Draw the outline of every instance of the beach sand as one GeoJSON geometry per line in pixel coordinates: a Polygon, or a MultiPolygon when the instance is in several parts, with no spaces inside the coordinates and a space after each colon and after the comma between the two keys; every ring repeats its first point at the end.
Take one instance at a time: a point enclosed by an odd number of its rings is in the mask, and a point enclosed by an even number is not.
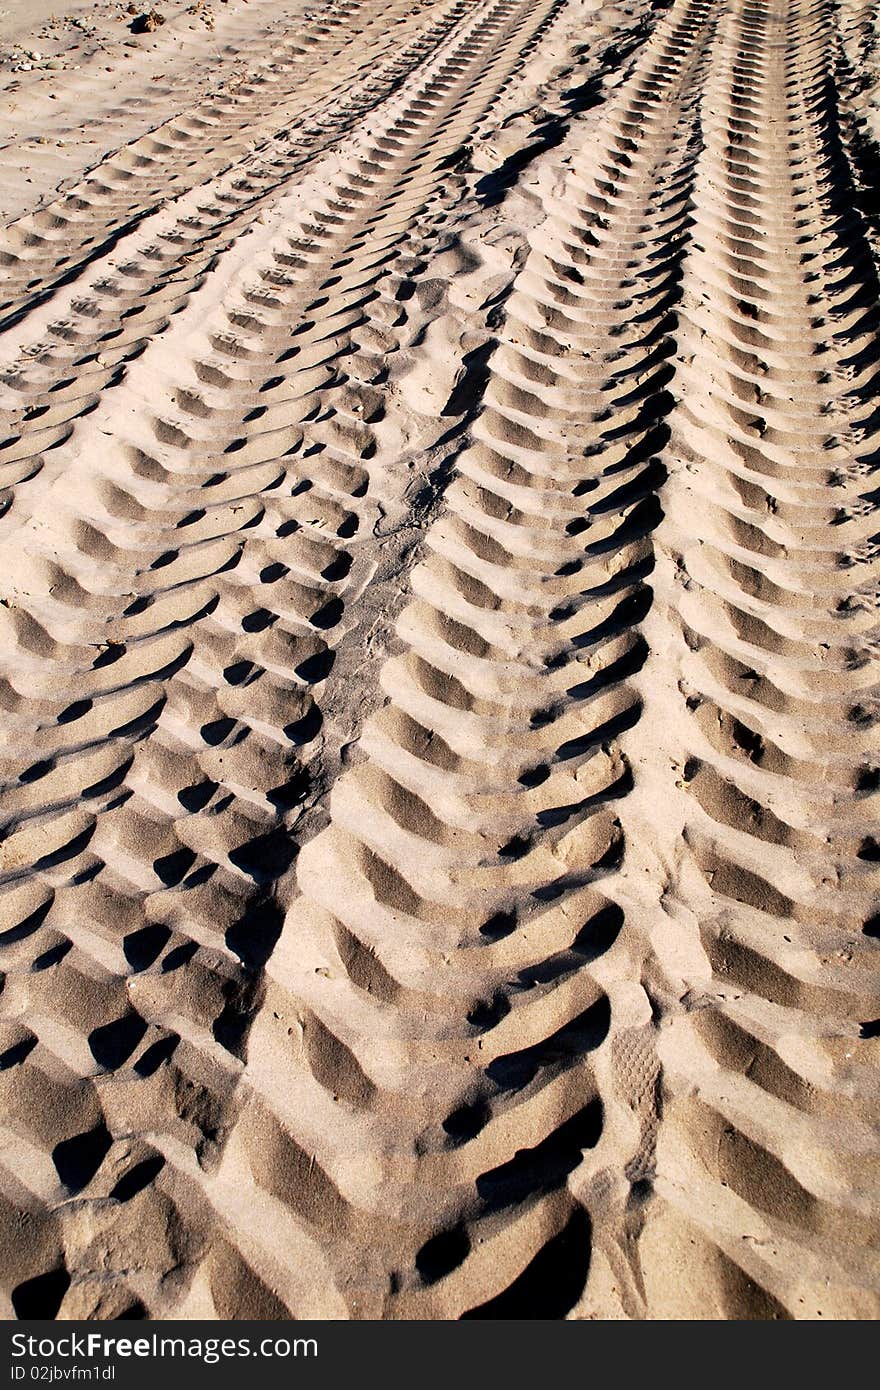
{"type": "Polygon", "coordinates": [[[331,0],[231,0],[137,6],[5,2],[1,23],[0,437],[0,1089],[0,1293],[4,1318],[875,1319],[878,1309],[878,863],[880,859],[878,444],[878,27],[861,0],[331,0]]]}

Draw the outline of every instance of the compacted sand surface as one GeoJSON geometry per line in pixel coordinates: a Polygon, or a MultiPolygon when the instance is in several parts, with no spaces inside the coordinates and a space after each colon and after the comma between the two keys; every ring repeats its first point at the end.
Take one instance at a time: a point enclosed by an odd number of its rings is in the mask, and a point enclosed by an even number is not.
{"type": "Polygon", "coordinates": [[[119,4],[23,10],[8,3],[0,24],[0,171],[6,196],[0,239],[0,969],[0,1284],[5,1318],[871,1318],[880,1309],[877,967],[880,762],[878,458],[877,19],[861,0],[367,0],[156,3],[163,25],[119,4]]]}

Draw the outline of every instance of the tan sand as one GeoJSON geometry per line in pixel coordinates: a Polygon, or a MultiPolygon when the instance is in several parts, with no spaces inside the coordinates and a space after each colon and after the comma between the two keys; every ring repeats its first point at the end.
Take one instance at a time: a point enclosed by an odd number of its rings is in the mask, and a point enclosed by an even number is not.
{"type": "Polygon", "coordinates": [[[878,1303],[878,579],[877,508],[878,230],[871,216],[877,29],[861,0],[622,0],[355,0],[167,5],[165,25],[138,38],[121,6],[75,7],[95,32],[46,40],[6,2],[3,61],[0,525],[0,825],[2,1299],[5,1317],[873,1319],[878,1303]]]}

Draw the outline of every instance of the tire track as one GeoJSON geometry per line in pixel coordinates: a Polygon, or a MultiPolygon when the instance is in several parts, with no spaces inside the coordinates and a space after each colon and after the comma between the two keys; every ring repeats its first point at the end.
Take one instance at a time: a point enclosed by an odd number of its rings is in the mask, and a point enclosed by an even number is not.
{"type": "Polygon", "coordinates": [[[697,96],[704,74],[710,6],[676,4],[611,102],[595,148],[578,146],[552,221],[541,227],[507,306],[479,417],[412,579],[413,599],[397,623],[403,652],[387,661],[380,680],[388,702],[360,737],[364,759],[333,785],[330,825],[298,857],[300,890],[267,969],[271,983],[250,1036],[247,1079],[254,1097],[238,1121],[221,1164],[259,1184],[270,1231],[300,1229],[322,1245],[352,1317],[561,1316],[579,1302],[591,1260],[591,1220],[603,1221],[618,1194],[584,1200],[622,1126],[636,1149],[641,1131],[608,1068],[650,1009],[612,886],[625,849],[617,808],[630,786],[617,735],[640,716],[630,679],[645,658],[637,626],[647,603],[658,473],[654,452],[668,407],[666,358],[688,192],[697,96]]]}
{"type": "Polygon", "coordinates": [[[146,215],[111,248],[81,241],[66,272],[43,227],[17,332],[33,351],[1,360],[18,433],[0,452],[16,499],[0,523],[6,547],[0,646],[0,1079],[9,1117],[0,1137],[0,1248],[7,1317],[868,1318],[877,1312],[877,756],[878,551],[876,527],[878,292],[868,159],[854,70],[871,45],[868,12],[822,0],[683,0],[623,21],[625,72],[598,38],[593,71],[556,64],[558,31],[575,32],[572,0],[453,0],[408,11],[345,1],[274,44],[255,25],[251,78],[211,134],[202,101],[176,123],[137,195],[109,178],[87,215],[112,235],[121,207],[146,215]],[[185,165],[221,131],[200,184],[185,165]],[[158,179],[179,175],[166,208],[158,179]],[[511,192],[512,215],[485,211],[511,192]]]}
{"type": "Polygon", "coordinates": [[[627,833],[638,844],[650,815],[652,843],[630,874],[658,892],[663,914],[654,926],[664,1082],[655,1189],[638,1247],[647,1307],[657,1316],[853,1318],[875,1314],[877,1137],[870,1118],[877,1082],[865,1023],[877,1014],[875,801],[877,606],[876,495],[872,484],[877,350],[877,280],[862,222],[854,210],[829,71],[833,50],[830,6],[799,0],[781,8],[752,0],[732,5],[720,25],[703,104],[704,149],[696,173],[692,242],[684,266],[677,390],[662,521],[656,535],[658,601],[644,628],[654,656],[640,679],[650,715],[624,742],[644,794],[627,833]]]}
{"type": "Polygon", "coordinates": [[[126,236],[122,255],[114,248],[102,258],[85,284],[79,277],[63,295],[54,294],[44,310],[29,314],[26,346],[20,327],[10,331],[11,353],[5,368],[0,357],[0,378],[6,383],[12,430],[0,445],[0,499],[8,509],[14,501],[15,489],[45,468],[48,454],[70,437],[73,421],[95,408],[102,392],[123,382],[125,364],[137,357],[204,282],[219,256],[283,195],[292,180],[329,149],[424,61],[465,13],[464,0],[458,0],[437,21],[384,64],[365,63],[362,81],[354,83],[345,100],[333,93],[315,102],[310,118],[280,152],[276,145],[257,159],[251,155],[225,175],[189,191],[169,207],[147,218],[142,228],[126,236]]]}
{"type": "Polygon", "coordinates": [[[400,14],[399,0],[385,0],[378,8],[355,0],[336,0],[306,21],[303,33],[278,41],[271,31],[263,37],[267,57],[251,72],[109,155],[79,183],[67,188],[60,198],[10,225],[5,232],[6,248],[0,258],[6,272],[7,298],[0,307],[4,323],[13,322],[55,287],[70,279],[129,234],[145,216],[161,207],[171,191],[187,191],[196,165],[217,175],[248,153],[266,147],[288,123],[314,118],[324,103],[338,100],[351,80],[362,80],[366,64],[389,55],[402,36],[396,22],[404,21],[403,34],[416,27],[425,4],[400,14]]]}
{"type": "Polygon", "coordinates": [[[831,84],[828,98],[837,111],[840,143],[850,167],[851,175],[846,181],[855,206],[864,220],[872,248],[875,265],[880,266],[880,219],[877,212],[877,192],[880,185],[880,152],[876,114],[878,24],[876,12],[871,7],[857,2],[838,6],[833,12],[834,28],[832,36],[834,55],[827,81],[831,84]]]}
{"type": "Polygon", "coordinates": [[[33,212],[132,140],[180,115],[182,92],[185,105],[194,105],[199,98],[220,97],[224,89],[260,75],[260,66],[270,69],[273,53],[286,51],[278,36],[288,29],[296,32],[300,43],[308,47],[318,35],[302,0],[248,0],[246,5],[232,2],[214,13],[210,36],[196,19],[180,13],[146,41],[134,39],[123,24],[115,37],[67,22],[79,40],[62,61],[77,60],[62,70],[3,75],[0,80],[6,103],[0,111],[0,168],[4,190],[3,227],[33,212]]]}
{"type": "MultiPolygon", "coordinates": [[[[345,617],[375,568],[356,548],[378,506],[369,493],[374,472],[382,495],[382,375],[407,317],[400,289],[420,249],[444,203],[444,167],[559,8],[502,1],[480,7],[391,100],[329,184],[319,168],[294,231],[284,202],[263,234],[239,242],[162,340],[174,374],[156,377],[152,348],[131,369],[126,387],[79,427],[54,479],[33,482],[33,510],[8,537],[16,584],[6,604],[7,649],[17,653],[4,682],[6,773],[3,861],[10,985],[5,996],[13,1119],[6,1140],[3,1189],[34,1223],[12,1304],[50,1314],[64,1296],[64,1315],[115,1316],[130,1306],[160,1314],[187,1298],[209,1297],[220,1312],[254,1220],[238,1183],[208,1177],[221,1159],[235,1111],[250,1017],[261,994],[261,968],[280,928],[296,841],[292,834],[327,738],[315,698],[329,674],[345,617]],[[148,1088],[156,1130],[144,1136],[135,1119],[148,1088]],[[50,1084],[57,1097],[36,1129],[33,1106],[50,1084]],[[134,1258],[143,1227],[159,1234],[147,1254],[134,1258]],[[219,1218],[231,1228],[232,1246],[211,1239],[219,1218]],[[211,1251],[191,1296],[186,1285],[211,1251]]],[[[286,1303],[330,1296],[326,1277],[314,1284],[316,1254],[301,1236],[281,1271],[286,1303]]]]}

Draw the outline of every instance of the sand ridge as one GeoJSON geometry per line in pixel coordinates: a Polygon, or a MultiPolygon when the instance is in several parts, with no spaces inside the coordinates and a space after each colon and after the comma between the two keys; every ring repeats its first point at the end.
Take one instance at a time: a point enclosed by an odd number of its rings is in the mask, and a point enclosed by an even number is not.
{"type": "Polygon", "coordinates": [[[866,149],[848,67],[871,47],[868,10],[812,0],[683,0],[601,7],[576,0],[454,0],[417,6],[344,0],[270,32],[261,6],[240,39],[252,76],[163,119],[6,228],[0,373],[8,431],[0,449],[6,577],[0,605],[2,1002],[2,1267],[7,1316],[870,1318],[877,1313],[876,622],[873,461],[878,271],[865,201],[866,149]]]}

